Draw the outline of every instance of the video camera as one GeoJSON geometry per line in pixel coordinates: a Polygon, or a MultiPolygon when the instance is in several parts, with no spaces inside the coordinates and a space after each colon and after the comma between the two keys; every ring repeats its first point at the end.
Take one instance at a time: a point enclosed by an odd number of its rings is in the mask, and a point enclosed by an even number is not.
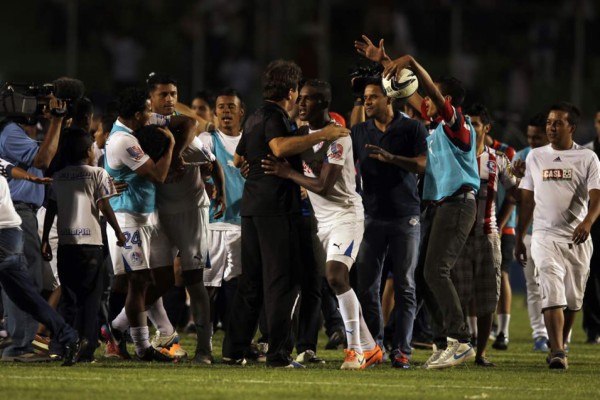
{"type": "Polygon", "coordinates": [[[353,94],[357,97],[362,97],[364,90],[366,81],[371,78],[381,78],[382,73],[384,68],[380,63],[371,62],[365,65],[356,65],[352,66],[349,70],[349,76],[352,82],[352,88],[353,94]]]}
{"type": "MultiPolygon", "coordinates": [[[[84,86],[82,82],[76,79],[63,77],[56,80],[51,83],[47,83],[38,85],[31,83],[16,83],[6,82],[0,90],[0,119],[5,118],[26,120],[34,118],[43,114],[44,110],[48,105],[52,95],[59,99],[67,102],[67,108],[74,101],[83,97],[84,91],[84,86]]],[[[56,113],[62,115],[66,114],[66,110],[51,110],[56,113]]]]}

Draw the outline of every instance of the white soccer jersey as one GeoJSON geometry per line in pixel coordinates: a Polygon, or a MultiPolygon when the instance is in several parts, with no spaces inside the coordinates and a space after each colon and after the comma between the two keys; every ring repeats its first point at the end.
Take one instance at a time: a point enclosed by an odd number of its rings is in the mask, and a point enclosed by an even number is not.
{"type": "MultiPolygon", "coordinates": [[[[106,143],[105,154],[106,161],[111,168],[118,170],[126,166],[134,171],[143,165],[150,157],[142,150],[137,138],[130,133],[123,131],[116,131],[109,136],[106,143]]],[[[125,129],[132,131],[117,121],[116,124],[120,124],[125,129]]]]}
{"type": "Polygon", "coordinates": [[[12,164],[0,158],[0,229],[18,227],[21,225],[22,221],[15,209],[13,204],[7,179],[9,177],[8,170],[14,166],[12,164]]]}
{"type": "MultiPolygon", "coordinates": [[[[337,139],[331,142],[322,142],[302,153],[304,175],[315,178],[319,175],[324,162],[343,166],[341,176],[327,195],[323,196],[307,191],[319,225],[326,225],[336,222],[351,220],[364,220],[364,211],[361,198],[356,191],[355,170],[353,162],[352,141],[349,136],[337,139]]],[[[316,131],[309,130],[310,135],[316,131]]]]}
{"type": "MultiPolygon", "coordinates": [[[[219,130],[217,130],[216,133],[223,144],[226,150],[231,154],[235,154],[236,149],[242,136],[241,135],[235,136],[230,136],[225,134],[219,130]]],[[[199,136],[203,143],[214,153],[214,145],[212,135],[210,132],[203,132],[199,136]]]]}
{"type": "Polygon", "coordinates": [[[116,195],[116,191],[109,175],[104,169],[85,165],[65,167],[53,175],[52,189],[58,207],[57,220],[58,240],[60,245],[66,245],[73,244],[102,245],[102,239],[97,202],[102,199],[116,195]]]}
{"type": "Polygon", "coordinates": [[[548,145],[531,150],[526,160],[526,172],[519,187],[534,192],[535,206],[533,218],[533,235],[540,235],[562,242],[571,242],[574,229],[582,222],[588,211],[589,190],[600,189],[600,163],[595,153],[574,143],[572,148],[568,150],[556,150],[548,145]]]}
{"type": "Polygon", "coordinates": [[[182,155],[185,162],[193,165],[188,165],[182,177],[171,183],[159,184],[156,185],[157,193],[157,207],[160,214],[175,214],[196,207],[206,205],[204,184],[198,164],[215,161],[215,156],[199,138],[195,137],[191,144],[183,151],[182,155]]]}

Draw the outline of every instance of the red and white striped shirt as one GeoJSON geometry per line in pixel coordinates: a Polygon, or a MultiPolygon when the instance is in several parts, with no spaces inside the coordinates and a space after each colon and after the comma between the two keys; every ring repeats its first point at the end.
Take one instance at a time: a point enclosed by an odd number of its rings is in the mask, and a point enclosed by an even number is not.
{"type": "Polygon", "coordinates": [[[496,216],[496,195],[499,181],[506,190],[516,185],[517,181],[510,171],[510,162],[504,153],[498,153],[493,149],[485,146],[484,150],[477,158],[480,180],[480,189],[477,195],[477,205],[478,203],[477,217],[473,231],[476,236],[498,233],[498,228],[496,216]]]}

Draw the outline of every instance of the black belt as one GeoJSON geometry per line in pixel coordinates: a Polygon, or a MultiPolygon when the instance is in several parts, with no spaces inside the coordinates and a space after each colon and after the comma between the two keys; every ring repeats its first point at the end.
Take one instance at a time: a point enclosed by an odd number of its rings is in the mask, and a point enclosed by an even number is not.
{"type": "Polygon", "coordinates": [[[40,207],[37,205],[32,203],[28,203],[19,201],[14,201],[13,203],[15,206],[22,205],[27,207],[31,209],[32,211],[37,212],[40,207]]]}

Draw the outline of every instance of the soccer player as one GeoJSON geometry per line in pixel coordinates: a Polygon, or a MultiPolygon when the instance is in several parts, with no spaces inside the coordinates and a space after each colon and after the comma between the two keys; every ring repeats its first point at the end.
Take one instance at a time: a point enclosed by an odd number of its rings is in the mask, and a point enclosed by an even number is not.
{"type": "Polygon", "coordinates": [[[270,62],[265,71],[263,81],[263,96],[266,102],[244,123],[244,132],[236,150],[234,165],[240,166],[245,158],[249,164],[249,173],[244,186],[240,213],[242,217],[242,271],[230,315],[223,346],[224,361],[236,364],[245,364],[244,354],[248,351],[256,326],[263,299],[269,332],[269,346],[267,354],[267,365],[274,367],[297,367],[301,365],[293,361],[290,356],[292,347],[292,318],[299,296],[301,267],[300,263],[298,227],[301,223],[299,186],[292,181],[265,174],[260,163],[270,154],[287,158],[294,169],[301,172],[301,162],[299,156],[293,156],[322,141],[348,135],[348,130],[334,126],[325,128],[317,135],[294,136],[289,119],[289,114],[296,102],[301,71],[295,63],[282,60],[270,62]]]}
{"type": "Polygon", "coordinates": [[[232,89],[225,89],[217,92],[215,113],[219,128],[210,132],[205,132],[200,135],[200,139],[208,147],[222,167],[225,180],[226,198],[226,206],[225,213],[219,217],[216,213],[214,207],[210,209],[208,232],[209,257],[211,269],[204,269],[204,283],[209,293],[209,297],[214,300],[218,288],[223,288],[221,294],[225,296],[227,304],[226,308],[230,307],[231,299],[227,298],[229,291],[225,289],[229,282],[238,277],[242,272],[241,257],[241,228],[240,205],[245,180],[233,163],[234,154],[242,134],[242,122],[245,112],[245,106],[238,92],[232,89]]]}
{"type": "Polygon", "coordinates": [[[124,91],[120,98],[119,113],[105,146],[105,170],[116,180],[128,182],[127,188],[120,196],[112,197],[110,202],[118,222],[127,240],[123,247],[116,246],[117,241],[113,231],[107,230],[110,252],[115,275],[127,275],[128,286],[125,312],[116,317],[111,324],[112,331],[118,343],[124,343],[121,333],[129,326],[138,359],[146,361],[172,361],[172,357],[162,354],[150,345],[146,309],[146,296],[151,287],[174,281],[172,269],[164,268],[156,268],[151,255],[153,243],[157,238],[156,190],[154,185],[165,181],[171,162],[175,140],[172,133],[168,129],[158,128],[168,140],[168,147],[162,156],[155,162],[142,150],[138,141],[133,132],[145,126],[149,120],[151,113],[150,102],[146,91],[138,88],[129,88],[124,91]]]}
{"type": "MultiPolygon", "coordinates": [[[[325,273],[329,284],[336,294],[345,326],[348,345],[346,356],[340,369],[363,369],[382,360],[382,350],[375,342],[362,316],[357,296],[349,283],[349,271],[353,264],[361,242],[364,228],[362,201],[355,188],[355,174],[351,138],[343,137],[332,141],[323,141],[316,144],[301,154],[304,173],[292,169],[289,164],[278,161],[272,156],[262,162],[265,173],[289,179],[306,188],[314,210],[318,225],[317,234],[326,254],[326,262],[325,273]]],[[[308,80],[303,86],[298,97],[299,113],[300,120],[308,121],[308,129],[303,129],[304,134],[314,135],[333,122],[329,117],[328,108],[331,101],[331,90],[328,83],[317,80],[308,80]]]]}
{"type": "MultiPolygon", "coordinates": [[[[532,227],[530,224],[524,238],[524,242],[526,247],[528,262],[524,269],[527,295],[526,299],[530,326],[532,330],[533,346],[533,351],[548,352],[548,336],[542,312],[542,299],[538,282],[536,276],[536,269],[535,264],[531,257],[530,248],[532,231],[532,227]]],[[[519,151],[515,156],[513,163],[513,172],[518,178],[522,178],[525,173],[525,161],[528,155],[531,150],[548,144],[548,139],[546,133],[546,123],[547,115],[543,113],[538,113],[529,120],[526,133],[527,139],[529,146],[519,151]]]]}
{"type": "Polygon", "coordinates": [[[520,182],[521,198],[515,253],[519,262],[526,266],[527,259],[524,238],[533,215],[533,231],[531,245],[531,257],[534,261],[538,274],[542,297],[542,310],[549,337],[550,351],[548,361],[550,369],[567,369],[568,365],[565,350],[566,341],[575,319],[575,313],[581,309],[585,287],[590,268],[589,264],[593,248],[592,242],[589,236],[592,225],[600,214],[600,162],[594,152],[575,143],[572,138],[580,118],[580,111],[570,103],[563,102],[551,106],[547,118],[546,131],[550,144],[531,151],[527,158],[525,176],[520,182]]]}
{"type": "Polygon", "coordinates": [[[119,246],[124,246],[125,238],[117,222],[108,199],[117,194],[109,175],[101,168],[91,166],[94,156],[91,137],[87,131],[79,128],[69,128],[62,132],[61,147],[57,155],[59,161],[53,176],[52,195],[49,201],[45,217],[42,241],[42,254],[45,260],[50,261],[53,257],[48,238],[56,214],[58,235],[57,268],[61,284],[62,313],[70,325],[78,329],[80,337],[88,341],[81,351],[81,359],[90,362],[94,359],[93,355],[98,343],[98,325],[97,320],[103,286],[102,265],[104,259],[102,237],[99,219],[100,210],[115,231],[119,246]]]}
{"type": "MultiPolygon", "coordinates": [[[[210,151],[196,135],[200,126],[188,117],[173,115],[177,101],[177,82],[168,76],[156,74],[148,79],[148,87],[153,111],[172,125],[175,119],[184,119],[193,121],[193,137],[189,145],[182,145],[183,153],[184,171],[174,176],[165,183],[157,185],[157,206],[160,223],[159,241],[156,247],[158,265],[167,265],[172,267],[175,255],[179,254],[182,281],[190,296],[191,311],[196,326],[197,344],[194,361],[206,364],[212,363],[210,340],[211,336],[209,297],[203,282],[203,269],[206,265],[208,253],[208,238],[209,202],[199,164],[212,163],[212,175],[215,182],[215,192],[213,206],[214,213],[218,218],[225,210],[225,194],[223,172],[219,163],[210,151]]],[[[178,343],[179,339],[162,306],[154,308],[158,323],[159,331],[153,343],[154,347],[170,349],[171,354],[180,357],[185,355],[178,343]]]]}
{"type": "Polygon", "coordinates": [[[464,248],[452,272],[452,278],[466,316],[471,305],[473,306],[478,336],[475,364],[484,367],[496,366],[485,357],[485,351],[491,329],[493,316],[499,297],[500,289],[501,260],[502,256],[499,232],[503,224],[511,214],[515,204],[516,186],[516,179],[510,171],[510,161],[504,153],[498,152],[484,144],[487,135],[491,128],[491,118],[486,108],[480,104],[474,104],[466,112],[476,133],[477,159],[481,184],[477,196],[478,209],[476,222],[471,231],[464,248]],[[500,183],[508,192],[499,218],[496,217],[496,196],[500,183]]]}
{"type": "Polygon", "coordinates": [[[472,126],[462,113],[461,109],[465,96],[465,89],[460,81],[452,77],[441,77],[434,82],[427,71],[409,54],[392,61],[385,53],[382,40],[377,48],[367,37],[363,36],[363,42],[354,42],[359,53],[384,65],[383,77],[391,78],[405,68],[412,69],[426,95],[423,99],[417,92],[408,100],[437,125],[427,140],[428,148],[424,182],[423,199],[429,203],[427,214],[431,221],[424,268],[424,275],[431,294],[427,297],[428,308],[432,313],[432,324],[435,345],[433,354],[425,364],[425,368],[445,368],[454,366],[475,357],[463,311],[454,284],[450,278],[450,274],[463,248],[476,216],[475,192],[479,190],[479,177],[476,158],[475,132],[472,126]]]}

